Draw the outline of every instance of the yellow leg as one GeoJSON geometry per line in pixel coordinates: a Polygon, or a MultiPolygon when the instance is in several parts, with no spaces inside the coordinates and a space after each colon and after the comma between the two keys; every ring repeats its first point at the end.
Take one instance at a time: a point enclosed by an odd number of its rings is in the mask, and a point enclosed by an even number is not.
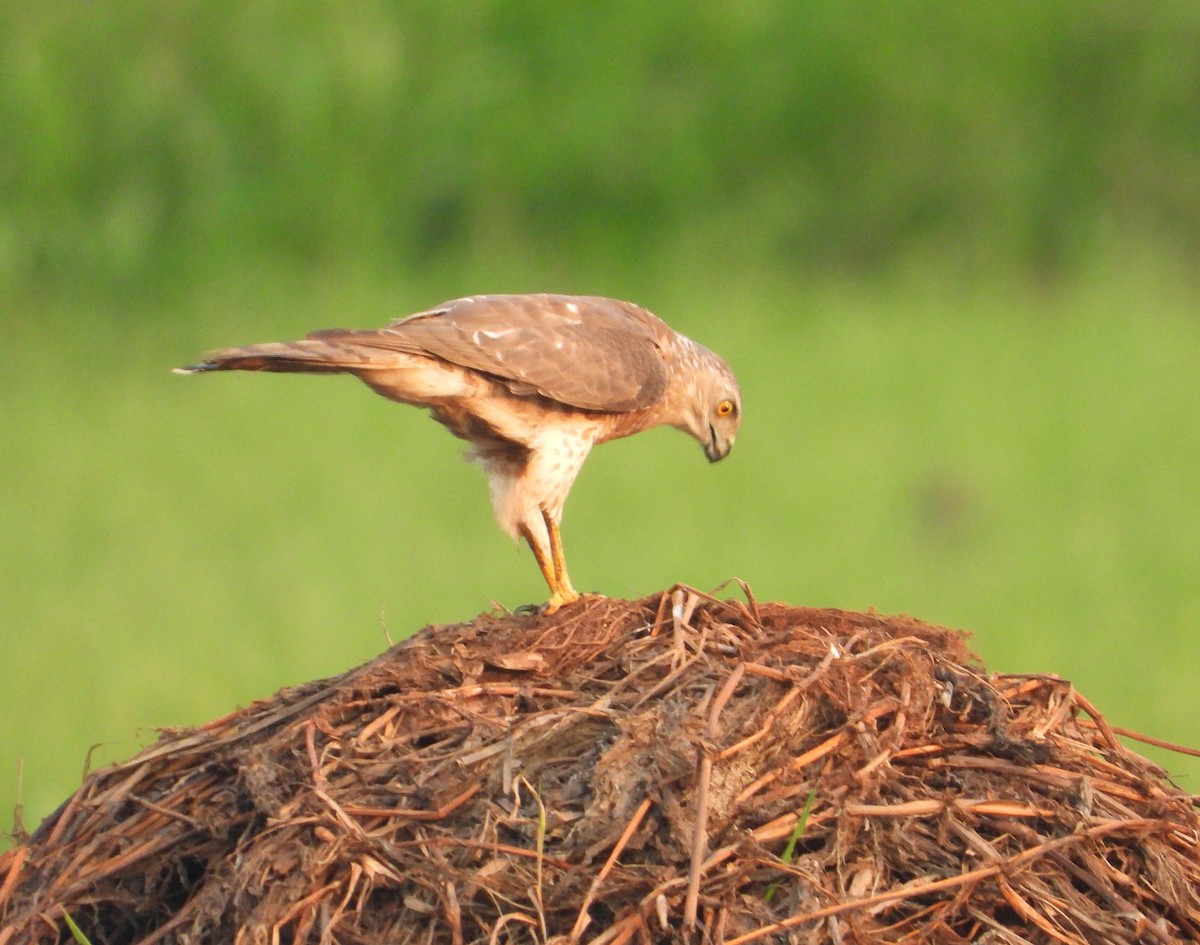
{"type": "Polygon", "coordinates": [[[530,529],[522,525],[520,531],[533,553],[536,561],[550,591],[550,596],[544,608],[545,613],[554,613],[563,605],[578,599],[580,595],[574,591],[565,575],[565,566],[562,562],[561,541],[556,530],[547,523],[551,540],[549,549],[535,538],[530,529]],[[558,576],[561,567],[563,577],[558,576]]]}
{"type": "Polygon", "coordinates": [[[569,603],[579,599],[581,595],[573,588],[567,570],[559,526],[553,520],[550,514],[543,509],[542,513],[549,537],[551,549],[551,555],[557,588],[556,593],[552,595],[551,602],[554,610],[562,604],[569,603]],[[553,604],[556,596],[558,600],[558,605],[553,604]]]}
{"type": "Polygon", "coordinates": [[[533,553],[540,570],[550,590],[552,598],[557,592],[557,581],[552,559],[551,552],[540,544],[526,526],[522,523],[520,530],[522,536],[533,553]]]}
{"type": "Polygon", "coordinates": [[[533,553],[536,561],[550,591],[550,596],[544,609],[546,613],[554,613],[563,605],[579,599],[580,595],[572,586],[567,571],[558,527],[554,524],[549,515],[543,512],[543,517],[549,538],[549,547],[538,541],[530,529],[522,524],[520,532],[533,553]]]}

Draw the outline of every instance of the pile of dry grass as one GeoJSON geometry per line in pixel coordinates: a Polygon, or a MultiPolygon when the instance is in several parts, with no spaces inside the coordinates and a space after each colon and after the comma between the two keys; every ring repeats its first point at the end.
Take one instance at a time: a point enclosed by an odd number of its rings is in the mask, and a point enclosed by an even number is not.
{"type": "Polygon", "coordinates": [[[716,600],[680,588],[636,603],[591,597],[552,616],[484,616],[468,624],[430,628],[373,661],[337,678],[286,691],[196,730],[171,732],[130,762],[96,773],[25,843],[0,858],[0,945],[69,941],[66,911],[95,945],[170,942],[300,943],[635,942],[1165,942],[1200,938],[1197,800],[1172,787],[1154,765],[1123,747],[1101,715],[1063,679],[984,675],[957,633],[907,619],[716,600]]]}

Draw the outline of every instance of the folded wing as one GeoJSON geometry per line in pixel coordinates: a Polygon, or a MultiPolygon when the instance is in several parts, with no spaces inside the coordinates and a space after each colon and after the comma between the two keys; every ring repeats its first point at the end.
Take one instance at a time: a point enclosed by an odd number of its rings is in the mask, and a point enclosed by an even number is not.
{"type": "Polygon", "coordinates": [[[650,313],[633,304],[596,297],[545,295],[465,297],[399,320],[380,330],[328,330],[311,333],[308,338],[332,344],[431,356],[505,380],[514,394],[539,394],[580,409],[603,411],[631,411],[651,406],[662,397],[668,382],[663,349],[671,330],[650,313]]]}

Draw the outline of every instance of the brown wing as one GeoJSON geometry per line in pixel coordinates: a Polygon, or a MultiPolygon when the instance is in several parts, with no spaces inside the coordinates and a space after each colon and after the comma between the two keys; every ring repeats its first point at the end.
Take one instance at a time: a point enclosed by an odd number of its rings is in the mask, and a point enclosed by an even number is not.
{"type": "Polygon", "coordinates": [[[537,393],[577,408],[615,412],[645,408],[657,402],[665,391],[668,376],[661,351],[672,330],[648,312],[631,303],[596,297],[545,295],[494,295],[456,299],[374,331],[331,330],[313,333],[310,337],[432,356],[506,380],[515,394],[537,393]]]}

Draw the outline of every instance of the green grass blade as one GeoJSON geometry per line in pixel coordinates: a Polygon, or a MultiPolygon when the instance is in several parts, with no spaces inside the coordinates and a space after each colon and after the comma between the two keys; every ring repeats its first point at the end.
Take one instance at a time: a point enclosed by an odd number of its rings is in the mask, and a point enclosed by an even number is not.
{"type": "MultiPolygon", "coordinates": [[[[816,791],[815,786],[808,794],[805,804],[780,857],[783,863],[790,865],[794,857],[796,844],[805,831],[815,800],[816,791]]],[[[764,900],[769,903],[782,882],[781,880],[776,880],[768,888],[764,896],[764,900]]]]}
{"type": "Polygon", "coordinates": [[[91,945],[91,942],[74,921],[68,912],[64,908],[63,916],[75,942],[79,945],[91,945]]]}

